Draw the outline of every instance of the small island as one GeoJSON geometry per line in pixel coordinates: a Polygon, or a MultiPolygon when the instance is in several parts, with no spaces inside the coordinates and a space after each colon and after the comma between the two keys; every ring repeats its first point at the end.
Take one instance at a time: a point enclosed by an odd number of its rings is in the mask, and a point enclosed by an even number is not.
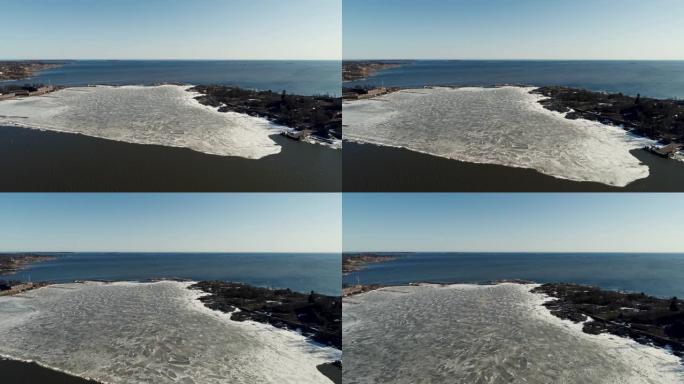
{"type": "Polygon", "coordinates": [[[631,338],[642,344],[650,344],[669,349],[679,357],[684,357],[684,301],[675,297],[668,299],[652,297],[642,293],[627,293],[603,290],[599,288],[575,284],[544,284],[531,291],[555,298],[543,304],[555,316],[578,323],[583,322],[583,332],[590,334],[610,333],[618,336],[631,338]]]}
{"type": "Polygon", "coordinates": [[[342,273],[346,274],[363,269],[369,264],[376,263],[380,263],[390,261],[396,259],[396,256],[388,255],[383,255],[367,253],[361,254],[343,254],[342,261],[342,273]]]}
{"type": "Polygon", "coordinates": [[[371,61],[363,60],[365,61],[350,60],[348,61],[343,61],[342,66],[342,77],[343,81],[347,81],[362,80],[381,70],[399,67],[408,63],[408,61],[399,60],[399,61],[391,60],[393,61],[384,61],[375,60],[371,61]]]}
{"type": "Polygon", "coordinates": [[[320,142],[331,143],[342,139],[342,113],[341,98],[325,95],[308,96],[288,94],[284,91],[280,93],[269,90],[262,91],[245,89],[237,87],[214,85],[201,85],[193,87],[189,91],[201,93],[203,95],[195,97],[201,104],[218,108],[218,112],[235,112],[268,119],[274,123],[292,128],[295,132],[288,132],[284,134],[292,139],[301,140],[313,139],[320,142]]]}
{"type": "Polygon", "coordinates": [[[33,61],[29,60],[27,61],[0,61],[0,80],[19,80],[28,78],[32,76],[37,72],[60,67],[66,64],[66,61],[33,61]]]}
{"type": "Polygon", "coordinates": [[[684,101],[679,100],[657,99],[638,96],[634,97],[621,94],[612,94],[558,86],[548,86],[535,89],[531,92],[548,97],[540,102],[544,107],[550,110],[565,113],[567,119],[585,119],[622,127],[634,133],[660,142],[667,145],[647,148],[652,152],[664,157],[671,157],[677,154],[684,146],[684,101]]]}

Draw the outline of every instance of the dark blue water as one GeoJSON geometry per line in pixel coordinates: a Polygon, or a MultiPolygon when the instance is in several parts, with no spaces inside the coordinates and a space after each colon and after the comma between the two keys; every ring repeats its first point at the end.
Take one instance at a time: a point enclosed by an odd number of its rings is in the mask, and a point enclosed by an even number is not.
{"type": "Polygon", "coordinates": [[[558,85],[583,88],[595,91],[602,91],[632,95],[640,94],[646,96],[658,98],[684,98],[684,61],[471,61],[416,61],[403,66],[378,72],[367,80],[345,83],[345,86],[364,85],[379,85],[405,87],[418,87],[427,85],[486,86],[497,84],[523,84],[537,86],[558,85]]]}
{"type": "Polygon", "coordinates": [[[306,95],[319,94],[339,95],[341,91],[341,62],[337,61],[172,61],[101,61],[77,61],[68,63],[62,67],[48,70],[39,73],[31,79],[2,83],[7,84],[42,83],[73,86],[94,84],[115,85],[149,85],[159,83],[207,84],[233,85],[253,89],[280,91],[285,90],[290,93],[306,95]]]}
{"type": "Polygon", "coordinates": [[[56,260],[33,264],[14,276],[23,280],[30,278],[33,281],[69,282],[76,280],[96,280],[141,281],[158,278],[178,278],[196,280],[224,280],[278,288],[288,288],[302,292],[314,291],[332,295],[339,295],[341,287],[340,265],[341,259],[339,254],[204,253],[71,253],[59,255],[56,260]]]}
{"type": "Polygon", "coordinates": [[[551,282],[562,282],[595,285],[605,289],[645,293],[661,297],[684,296],[684,254],[652,254],[558,253],[547,254],[539,253],[417,253],[402,255],[392,261],[369,265],[366,269],[344,276],[343,282],[352,284],[358,281],[365,284],[373,283],[384,284],[403,284],[422,281],[439,282],[478,283],[507,279],[523,279],[540,283],[551,282]]]}

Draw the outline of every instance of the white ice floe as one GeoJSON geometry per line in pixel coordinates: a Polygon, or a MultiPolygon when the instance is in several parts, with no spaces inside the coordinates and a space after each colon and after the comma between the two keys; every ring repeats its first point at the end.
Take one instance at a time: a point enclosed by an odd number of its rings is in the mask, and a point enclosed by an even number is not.
{"type": "Polygon", "coordinates": [[[59,284],[24,293],[17,296],[0,298],[0,355],[39,363],[45,366],[109,383],[330,383],[317,369],[316,365],[341,358],[340,350],[311,343],[302,335],[260,323],[231,321],[228,315],[208,309],[197,300],[203,292],[186,289],[189,283],[164,281],[155,283],[113,283],[59,284]]]}
{"type": "Polygon", "coordinates": [[[232,112],[222,113],[211,107],[203,105],[193,98],[198,94],[186,91],[189,86],[163,85],[159,86],[125,86],[119,87],[105,86],[68,88],[42,96],[0,102],[0,125],[14,125],[31,128],[74,133],[132,143],[183,147],[209,154],[257,159],[268,155],[280,153],[281,147],[269,137],[282,129],[265,119],[232,112]]]}
{"type": "Polygon", "coordinates": [[[467,285],[389,287],[345,299],[343,306],[343,339],[345,384],[390,382],[395,383],[476,383],[503,384],[518,383],[535,384],[550,383],[579,384],[663,384],[684,382],[684,372],[678,358],[663,349],[642,345],[630,339],[605,334],[596,336],[583,333],[580,325],[557,318],[541,305],[548,297],[529,292],[535,286],[505,283],[491,286],[467,285]]]}
{"type": "Polygon", "coordinates": [[[619,128],[585,120],[566,120],[563,114],[546,110],[538,102],[543,96],[528,93],[535,88],[510,87],[488,88],[435,88],[402,90],[372,99],[343,103],[344,137],[348,140],[389,146],[402,147],[415,151],[468,162],[496,164],[514,167],[532,168],[550,176],[578,181],[591,181],[617,186],[624,186],[635,180],[647,177],[650,170],[628,151],[644,146],[649,140],[636,137],[619,128]]]}

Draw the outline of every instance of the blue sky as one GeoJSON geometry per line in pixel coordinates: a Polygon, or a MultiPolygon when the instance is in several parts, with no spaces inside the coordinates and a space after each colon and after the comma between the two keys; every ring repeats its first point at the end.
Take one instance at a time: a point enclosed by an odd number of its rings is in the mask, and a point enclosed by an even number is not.
{"type": "Polygon", "coordinates": [[[374,58],[475,59],[684,59],[684,1],[676,0],[470,0],[343,0],[343,55],[345,59],[374,58]]]}
{"type": "Polygon", "coordinates": [[[423,251],[564,252],[684,252],[681,221],[684,216],[684,194],[584,194],[580,193],[562,194],[405,194],[343,194],[343,250],[348,251],[423,251]]]}
{"type": "Polygon", "coordinates": [[[1,0],[0,5],[0,59],[334,59],[339,60],[341,53],[341,0],[84,0],[1,0]]]}
{"type": "Polygon", "coordinates": [[[56,194],[0,194],[0,251],[142,251],[289,252],[341,252],[341,198],[339,194],[194,194],[56,194]]]}

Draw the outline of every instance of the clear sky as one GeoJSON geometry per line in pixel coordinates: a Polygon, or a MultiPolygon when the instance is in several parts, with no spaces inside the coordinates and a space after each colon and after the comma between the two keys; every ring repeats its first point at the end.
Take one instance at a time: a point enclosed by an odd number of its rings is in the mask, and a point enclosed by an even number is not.
{"type": "Polygon", "coordinates": [[[341,198],[339,194],[195,194],[64,194],[0,194],[0,251],[107,251],[230,252],[341,252],[341,198]]]}
{"type": "Polygon", "coordinates": [[[345,59],[535,59],[671,59],[684,60],[684,1],[679,0],[430,0],[343,0],[343,55],[345,59]]]}
{"type": "Polygon", "coordinates": [[[1,0],[0,5],[0,59],[332,59],[339,60],[341,55],[341,0],[68,0],[1,0]]]}
{"type": "Polygon", "coordinates": [[[560,194],[414,194],[343,194],[343,249],[348,252],[367,251],[451,251],[538,252],[684,252],[681,221],[684,216],[684,194],[640,194],[636,193],[614,194],[584,194],[580,193],[560,194]]]}

